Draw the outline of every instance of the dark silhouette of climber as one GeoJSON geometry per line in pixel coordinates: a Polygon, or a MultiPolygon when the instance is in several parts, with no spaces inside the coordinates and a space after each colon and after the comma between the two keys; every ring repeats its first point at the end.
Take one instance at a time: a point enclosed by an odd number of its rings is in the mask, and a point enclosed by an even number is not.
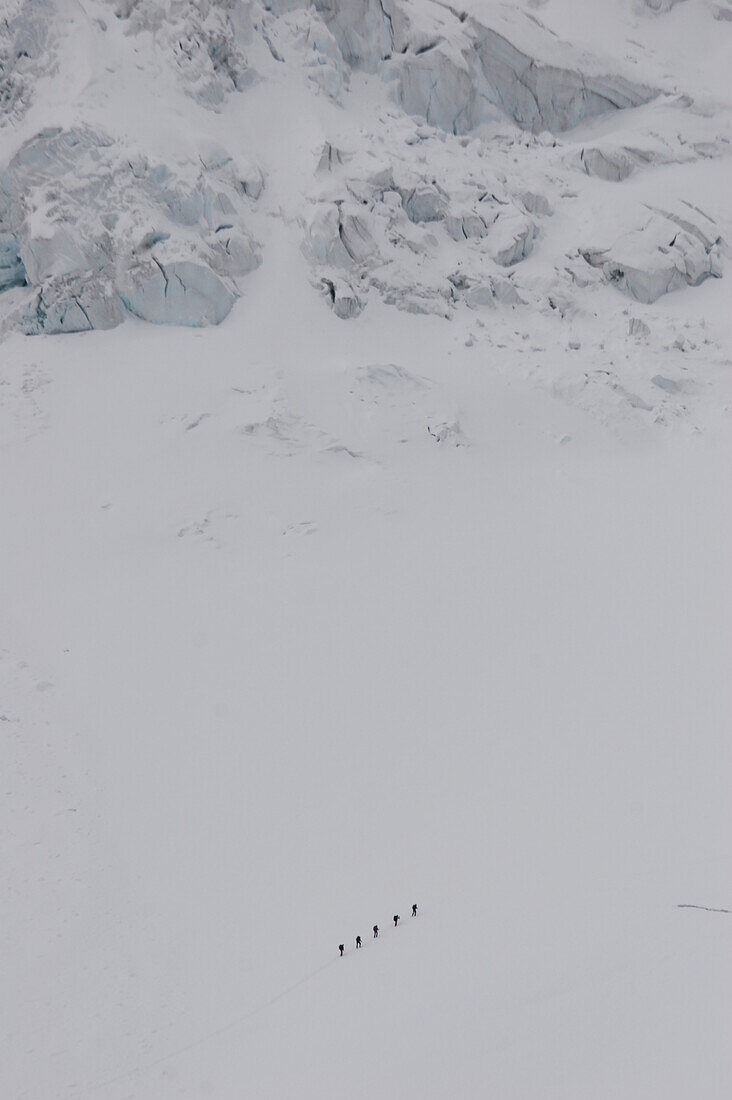
{"type": "Polygon", "coordinates": [[[393,919],[394,923],[394,925],[396,928],[400,919],[399,915],[394,915],[393,919]]]}
{"type": "Polygon", "coordinates": [[[416,903],[412,905],[412,914],[411,914],[413,917],[417,915],[417,905],[416,903]]]}
{"type": "Polygon", "coordinates": [[[344,953],[344,944],[340,944],[339,946],[340,956],[342,957],[344,953]]]}
{"type": "Polygon", "coordinates": [[[373,936],[374,938],[378,938],[379,932],[378,925],[375,924],[373,927],[373,936]]]}
{"type": "Polygon", "coordinates": [[[358,935],[357,934],[355,943],[356,949],[358,949],[362,947],[362,943],[360,935],[358,935]]]}

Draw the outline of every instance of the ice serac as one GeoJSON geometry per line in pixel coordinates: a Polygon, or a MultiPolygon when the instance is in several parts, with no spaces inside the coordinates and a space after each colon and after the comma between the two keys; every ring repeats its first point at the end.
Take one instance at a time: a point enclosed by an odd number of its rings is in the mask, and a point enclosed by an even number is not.
{"type": "Polygon", "coordinates": [[[0,291],[15,286],[29,286],[28,302],[17,315],[19,327],[29,333],[55,333],[113,327],[129,312],[154,322],[200,326],[219,323],[228,313],[239,291],[234,280],[252,271],[260,262],[258,249],[246,226],[245,215],[264,186],[261,172],[253,165],[236,162],[218,147],[205,147],[198,162],[176,172],[120,145],[108,136],[84,126],[44,130],[22,145],[0,176],[0,291]]]}
{"type": "Polygon", "coordinates": [[[588,175],[597,177],[608,181],[619,182],[628,177],[634,170],[639,161],[629,150],[621,149],[606,149],[598,147],[583,148],[580,154],[580,160],[585,171],[588,175]]]}
{"type": "Polygon", "coordinates": [[[720,255],[720,237],[714,222],[695,209],[693,214],[650,210],[641,225],[624,233],[608,247],[583,251],[584,259],[592,266],[601,270],[607,281],[638,301],[650,304],[666,293],[687,286],[697,286],[709,277],[721,277],[720,255]]]}
{"type": "Polygon", "coordinates": [[[27,278],[25,268],[20,255],[20,247],[16,236],[10,233],[4,233],[0,224],[0,292],[15,286],[26,286],[27,278]]]}
{"type": "Polygon", "coordinates": [[[475,309],[501,302],[508,306],[523,304],[523,297],[501,269],[516,268],[529,256],[541,234],[541,220],[551,214],[552,205],[542,191],[522,188],[514,192],[508,184],[504,169],[513,170],[513,149],[529,144],[540,154],[541,140],[512,134],[496,151],[497,157],[487,165],[482,141],[469,142],[405,120],[406,142],[397,138],[374,155],[372,148],[335,155],[329,142],[320,156],[312,187],[310,214],[304,225],[303,253],[311,264],[313,285],[327,287],[329,305],[343,318],[355,316],[358,301],[378,295],[384,303],[404,311],[450,318],[464,301],[475,309]]]}
{"type": "Polygon", "coordinates": [[[409,219],[414,223],[424,223],[440,221],[444,218],[448,203],[448,198],[436,185],[423,183],[402,194],[403,205],[409,219]]]}
{"type": "Polygon", "coordinates": [[[366,303],[364,298],[355,290],[351,283],[339,276],[332,276],[322,278],[322,285],[328,301],[337,317],[345,320],[356,317],[362,313],[366,303]]]}
{"type": "Polygon", "coordinates": [[[195,327],[218,324],[228,315],[235,301],[235,295],[211,270],[198,263],[187,261],[174,262],[167,265],[152,260],[129,272],[128,280],[121,288],[121,298],[128,311],[141,319],[157,324],[168,324],[195,327]]]}
{"type": "Polygon", "coordinates": [[[494,259],[500,266],[507,267],[517,264],[531,253],[536,232],[536,226],[530,218],[516,212],[499,216],[489,236],[489,244],[494,259]]]}
{"type": "Polygon", "coordinates": [[[404,110],[413,115],[421,116],[430,124],[452,133],[468,133],[480,120],[474,78],[474,68],[469,57],[463,56],[458,49],[448,43],[439,43],[428,51],[401,58],[397,88],[397,98],[404,110]]]}
{"type": "Polygon", "coordinates": [[[258,78],[247,59],[246,46],[251,36],[251,5],[243,0],[176,0],[172,4],[167,0],[106,0],[117,19],[124,22],[127,33],[151,35],[160,52],[177,68],[183,87],[204,106],[217,110],[230,92],[243,90],[258,78]]]}
{"type": "Polygon", "coordinates": [[[32,101],[35,83],[40,75],[51,67],[51,59],[48,55],[49,43],[49,29],[52,20],[53,8],[50,0],[20,0],[14,4],[3,4],[0,10],[0,121],[4,116],[16,119],[23,115],[32,101]]]}
{"type": "Polygon", "coordinates": [[[354,203],[321,203],[316,209],[311,220],[304,248],[305,253],[316,262],[342,268],[348,268],[362,263],[375,253],[376,247],[370,232],[367,218],[354,203]]]}
{"type": "Polygon", "coordinates": [[[391,56],[393,45],[393,28],[387,5],[378,0],[315,0],[315,7],[322,16],[338,44],[344,59],[350,65],[375,70],[380,62],[391,56]]]}
{"type": "Polygon", "coordinates": [[[71,276],[59,276],[45,281],[41,287],[33,291],[29,301],[18,313],[17,328],[29,335],[52,335],[114,328],[124,320],[126,315],[122,300],[113,286],[103,282],[91,282],[71,276]]]}
{"type": "Polygon", "coordinates": [[[484,93],[489,101],[501,107],[521,126],[536,132],[543,130],[558,132],[572,128],[584,120],[613,110],[636,106],[648,100],[652,94],[646,89],[637,87],[618,76],[586,76],[580,72],[539,63],[521,52],[500,35],[488,28],[479,28],[477,30],[476,47],[484,79],[484,93]]]}
{"type": "Polygon", "coordinates": [[[313,0],[312,4],[272,0],[265,6],[276,13],[299,7],[313,7],[334,37],[346,66],[396,76],[396,96],[402,108],[449,132],[462,134],[501,111],[526,130],[557,132],[571,128],[583,120],[605,112],[646,102],[654,93],[617,75],[599,73],[596,62],[585,72],[585,58],[566,47],[558,50],[551,34],[535,20],[527,24],[532,42],[542,48],[533,54],[528,46],[516,45],[497,28],[433,0],[424,0],[418,5],[411,0],[313,0]],[[556,55],[575,64],[560,64],[550,60],[556,55]]]}
{"type": "Polygon", "coordinates": [[[522,305],[522,299],[509,279],[490,278],[485,281],[464,288],[464,301],[469,308],[478,310],[493,305],[498,301],[508,305],[522,305]]]}
{"type": "MultiPolygon", "coordinates": [[[[633,83],[617,75],[584,72],[582,58],[575,57],[576,67],[563,66],[527,52],[512,43],[504,34],[474,18],[461,18],[453,12],[453,21],[430,47],[413,52],[409,50],[399,59],[398,98],[405,110],[423,117],[432,124],[457,134],[466,133],[499,110],[523,128],[536,132],[544,131],[559,132],[572,128],[584,120],[613,110],[636,106],[649,100],[654,94],[651,89],[633,83]]],[[[541,33],[549,40],[549,34],[541,28],[541,33]]],[[[561,56],[569,58],[565,49],[561,56]]]]}
{"type": "Polygon", "coordinates": [[[450,237],[456,242],[472,239],[481,239],[487,235],[489,227],[495,219],[495,215],[488,220],[473,211],[463,213],[452,213],[445,218],[445,227],[450,237]]]}

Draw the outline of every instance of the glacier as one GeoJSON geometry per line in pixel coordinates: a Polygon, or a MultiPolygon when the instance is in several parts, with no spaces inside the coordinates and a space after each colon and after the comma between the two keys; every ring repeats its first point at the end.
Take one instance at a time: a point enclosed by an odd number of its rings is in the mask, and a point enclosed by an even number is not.
{"type": "Polygon", "coordinates": [[[732,1091],[729,1033],[730,809],[729,555],[732,382],[730,0],[310,0],[4,0],[0,13],[0,820],[3,995],[8,1008],[0,1046],[2,1100],[190,1100],[497,1097],[501,1100],[727,1100],[732,1091]]]}

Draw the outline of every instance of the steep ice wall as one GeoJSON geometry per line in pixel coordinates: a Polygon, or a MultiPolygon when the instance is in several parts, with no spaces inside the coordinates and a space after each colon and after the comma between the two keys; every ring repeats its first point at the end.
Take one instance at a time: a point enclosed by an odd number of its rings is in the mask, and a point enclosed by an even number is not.
{"type": "Polygon", "coordinates": [[[644,103],[655,93],[611,72],[603,73],[600,64],[557,42],[535,21],[517,28],[526,45],[515,45],[507,34],[499,9],[494,13],[497,26],[431,0],[316,0],[299,5],[291,0],[267,0],[265,7],[276,16],[303,5],[317,11],[334,36],[347,66],[382,72],[385,77],[395,80],[397,100],[405,110],[453,133],[467,133],[485,119],[502,112],[524,129],[560,132],[598,114],[644,103]]]}
{"type": "Polygon", "coordinates": [[[584,120],[610,111],[636,106],[649,100],[654,94],[651,89],[631,82],[619,75],[583,72],[579,56],[574,69],[549,63],[519,48],[501,33],[473,18],[461,21],[456,17],[457,27],[452,27],[452,34],[417,52],[408,51],[399,61],[398,98],[406,110],[455,133],[465,133],[496,113],[490,108],[498,108],[521,127],[536,132],[546,130],[556,133],[572,128],[584,120]]]}
{"type": "Polygon", "coordinates": [[[535,131],[541,130],[562,131],[575,126],[584,120],[610,111],[636,106],[650,99],[653,93],[649,89],[634,85],[618,76],[590,76],[578,71],[540,64],[517,49],[490,28],[483,28],[476,24],[476,48],[484,79],[483,91],[489,101],[502,107],[519,125],[535,131]]]}

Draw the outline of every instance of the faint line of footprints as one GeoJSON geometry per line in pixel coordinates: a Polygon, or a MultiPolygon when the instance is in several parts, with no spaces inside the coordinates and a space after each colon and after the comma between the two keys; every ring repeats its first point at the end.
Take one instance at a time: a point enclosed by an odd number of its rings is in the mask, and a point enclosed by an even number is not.
{"type": "MultiPolygon", "coordinates": [[[[358,934],[355,939],[355,950],[362,948],[362,938],[358,934]]],[[[377,923],[372,928],[372,935],[374,939],[378,938],[380,930],[377,923]]],[[[411,916],[416,918],[418,911],[418,905],[414,903],[411,908],[411,916]]],[[[399,914],[394,914],[392,919],[395,928],[397,927],[401,918],[399,914]]],[[[346,952],[345,944],[341,943],[338,946],[341,958],[346,952]]]]}

